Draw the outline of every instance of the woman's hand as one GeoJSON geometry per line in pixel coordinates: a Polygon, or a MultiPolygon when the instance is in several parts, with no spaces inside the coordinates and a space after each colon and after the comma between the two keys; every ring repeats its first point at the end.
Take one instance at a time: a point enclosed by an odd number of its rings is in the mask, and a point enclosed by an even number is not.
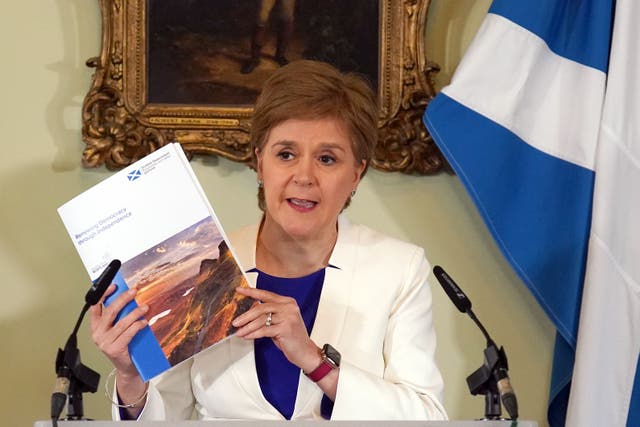
{"type": "Polygon", "coordinates": [[[121,374],[138,375],[129,355],[128,345],[137,332],[147,326],[147,320],[141,317],[148,311],[148,306],[141,306],[114,323],[117,315],[126,305],[134,299],[137,292],[136,289],[130,289],[119,296],[107,307],[103,307],[104,299],[115,291],[115,285],[111,285],[99,303],[91,307],[90,314],[91,335],[93,341],[121,374]]]}
{"type": "Polygon", "coordinates": [[[147,325],[147,321],[142,317],[148,310],[148,306],[144,305],[138,307],[122,318],[114,323],[117,315],[125,306],[135,298],[137,290],[132,288],[119,296],[107,307],[103,307],[104,299],[115,291],[115,285],[111,285],[98,304],[91,307],[90,312],[90,322],[92,339],[96,345],[109,359],[117,370],[117,393],[122,404],[138,403],[135,407],[126,409],[129,418],[134,419],[138,416],[144,405],[140,401],[146,391],[146,385],[139,376],[132,362],[128,349],[129,343],[136,334],[147,325]]]}
{"type": "Polygon", "coordinates": [[[265,337],[270,337],[274,343],[284,354],[287,359],[305,372],[309,372],[314,369],[320,364],[322,359],[320,355],[318,346],[310,339],[299,308],[295,299],[282,296],[268,291],[252,288],[240,287],[235,290],[240,294],[261,301],[233,321],[233,325],[238,328],[236,336],[246,339],[255,339],[265,337]],[[270,317],[270,324],[266,321],[270,317]]]}

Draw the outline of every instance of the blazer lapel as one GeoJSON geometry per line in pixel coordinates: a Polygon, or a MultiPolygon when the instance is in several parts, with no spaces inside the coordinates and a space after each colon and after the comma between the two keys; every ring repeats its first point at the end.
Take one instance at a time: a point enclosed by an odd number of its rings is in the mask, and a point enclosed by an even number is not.
{"type": "Polygon", "coordinates": [[[342,332],[351,294],[351,288],[350,283],[353,278],[354,268],[357,256],[357,246],[353,244],[357,239],[349,222],[344,217],[340,215],[338,226],[338,237],[327,268],[325,272],[325,278],[317,313],[311,335],[312,340],[320,346],[325,343],[338,344],[342,332]]]}
{"type": "MultiPolygon", "coordinates": [[[[254,344],[253,340],[246,340],[234,337],[230,339],[230,347],[231,359],[238,362],[232,364],[232,371],[234,376],[242,388],[254,401],[257,406],[265,413],[272,415],[275,418],[284,419],[280,413],[267,401],[262,393],[259,383],[255,361],[254,344]]],[[[256,288],[257,272],[247,272],[255,267],[255,250],[258,227],[257,225],[243,229],[233,236],[232,244],[237,243],[234,247],[235,252],[238,261],[245,272],[249,286],[256,288]]]]}
{"type": "MultiPolygon", "coordinates": [[[[348,221],[341,216],[339,220],[339,229],[338,238],[330,259],[330,266],[326,268],[323,286],[315,321],[311,333],[311,339],[319,346],[328,343],[332,344],[339,350],[339,345],[349,304],[351,288],[349,284],[352,279],[357,252],[351,227],[348,221]]],[[[314,383],[301,372],[299,382],[298,392],[293,417],[299,412],[308,412],[304,409],[312,402],[316,402],[321,391],[314,383]]]]}
{"type": "Polygon", "coordinates": [[[234,376],[242,389],[254,402],[257,407],[260,408],[258,418],[263,418],[264,414],[269,414],[275,419],[285,419],[266,399],[262,393],[257,375],[253,342],[237,338],[230,338],[231,359],[236,361],[232,366],[232,371],[234,376]]]}

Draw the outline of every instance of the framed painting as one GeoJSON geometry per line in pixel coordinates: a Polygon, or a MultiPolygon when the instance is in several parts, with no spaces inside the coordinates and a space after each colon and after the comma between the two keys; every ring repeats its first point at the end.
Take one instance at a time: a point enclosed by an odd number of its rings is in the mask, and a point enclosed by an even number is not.
{"type": "Polygon", "coordinates": [[[304,58],[329,62],[341,70],[359,73],[367,79],[380,96],[379,141],[371,166],[382,170],[427,174],[439,172],[444,166],[443,158],[422,124],[421,117],[427,104],[435,94],[431,75],[439,69],[424,56],[424,29],[430,0],[244,0],[100,0],[102,19],[102,45],[100,56],[87,60],[87,65],[95,69],[90,88],[84,100],[82,113],[84,149],[82,161],[85,167],[122,168],[169,142],[179,142],[187,154],[217,155],[239,162],[250,162],[249,142],[252,108],[263,82],[274,70],[292,60],[304,58]]]}

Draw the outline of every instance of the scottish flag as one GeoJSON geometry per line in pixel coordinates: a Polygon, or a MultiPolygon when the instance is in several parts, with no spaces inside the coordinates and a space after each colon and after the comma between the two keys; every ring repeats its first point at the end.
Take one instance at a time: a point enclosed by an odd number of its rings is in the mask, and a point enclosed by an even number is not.
{"type": "Polygon", "coordinates": [[[134,181],[136,180],[142,176],[142,172],[138,169],[135,169],[127,174],[127,179],[130,181],[134,181]]]}
{"type": "Polygon", "coordinates": [[[555,426],[640,426],[640,377],[637,373],[640,350],[640,52],[640,6],[635,0],[496,0],[448,86],[429,104],[423,121],[470,194],[506,258],[554,322],[557,334],[549,403],[549,424],[555,426]]]}

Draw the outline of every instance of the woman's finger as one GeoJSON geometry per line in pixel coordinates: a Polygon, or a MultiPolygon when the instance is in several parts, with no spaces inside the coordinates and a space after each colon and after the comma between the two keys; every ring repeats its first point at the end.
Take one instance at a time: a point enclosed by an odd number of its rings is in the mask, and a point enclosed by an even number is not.
{"type": "Polygon", "coordinates": [[[111,344],[114,349],[126,349],[128,354],[128,346],[131,341],[136,334],[147,326],[148,322],[147,320],[143,318],[135,321],[131,324],[120,334],[117,337],[111,344]]]}
{"type": "Polygon", "coordinates": [[[104,304],[104,302],[110,295],[114,293],[117,288],[117,286],[113,283],[109,285],[109,286],[96,305],[100,305],[104,304]]]}
{"type": "Polygon", "coordinates": [[[129,329],[134,323],[138,321],[148,312],[149,308],[147,305],[144,305],[136,308],[113,324],[113,325],[105,334],[105,338],[107,338],[111,341],[115,341],[129,329]]]}
{"type": "Polygon", "coordinates": [[[271,313],[279,311],[279,304],[267,303],[260,304],[256,304],[248,310],[236,318],[232,322],[233,326],[237,327],[241,327],[250,322],[260,317],[265,317],[267,313],[271,313]]]}
{"type": "Polygon", "coordinates": [[[102,313],[102,321],[107,325],[111,325],[115,320],[117,316],[126,305],[135,299],[137,292],[137,288],[131,288],[124,292],[112,301],[112,303],[104,307],[102,313]]]}
{"type": "Polygon", "coordinates": [[[276,313],[268,311],[260,315],[251,319],[240,326],[236,333],[241,338],[256,337],[273,336],[265,331],[264,331],[258,336],[254,334],[263,329],[274,329],[278,321],[276,313]]]}
{"type": "Polygon", "coordinates": [[[256,319],[256,321],[251,323],[240,335],[241,338],[248,339],[254,339],[266,337],[271,338],[275,340],[282,337],[291,329],[290,325],[286,325],[286,320],[282,321],[276,315],[272,315],[272,324],[267,324],[266,320],[261,322],[260,319],[256,319]]]}
{"type": "Polygon", "coordinates": [[[93,336],[94,341],[97,346],[111,361],[119,370],[126,372],[135,372],[131,360],[129,353],[128,346],[135,335],[148,324],[147,320],[141,317],[148,310],[147,306],[142,306],[133,311],[125,316],[117,322],[109,329],[95,333],[93,336]]]}
{"type": "Polygon", "coordinates": [[[279,302],[287,298],[275,293],[268,291],[260,289],[247,287],[237,287],[236,292],[242,295],[250,297],[254,299],[259,300],[263,302],[279,302]]]}
{"type": "Polygon", "coordinates": [[[89,311],[90,321],[93,330],[93,326],[97,324],[102,314],[102,311],[104,300],[116,290],[116,286],[113,284],[111,284],[97,303],[90,307],[89,311]]]}

